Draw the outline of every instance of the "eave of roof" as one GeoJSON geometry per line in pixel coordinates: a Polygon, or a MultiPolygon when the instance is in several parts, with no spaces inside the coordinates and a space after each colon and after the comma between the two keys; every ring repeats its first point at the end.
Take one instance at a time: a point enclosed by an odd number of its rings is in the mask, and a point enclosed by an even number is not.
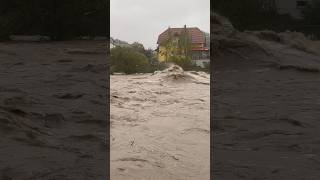
{"type": "MultiPolygon", "coordinates": [[[[191,31],[191,39],[192,43],[205,43],[205,35],[203,31],[202,31],[197,27],[188,27],[187,30],[190,34],[191,31]]],[[[167,40],[169,35],[169,30],[174,32],[171,33],[179,33],[179,35],[184,28],[168,28],[158,36],[157,44],[160,44],[167,40]]]]}

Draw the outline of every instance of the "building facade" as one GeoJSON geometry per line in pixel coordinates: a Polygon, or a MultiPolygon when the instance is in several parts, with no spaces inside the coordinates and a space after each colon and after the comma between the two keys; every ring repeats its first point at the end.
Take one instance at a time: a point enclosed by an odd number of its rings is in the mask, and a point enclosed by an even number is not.
{"type": "MultiPolygon", "coordinates": [[[[170,28],[170,27],[158,36],[157,45],[158,43],[157,54],[158,60],[163,62],[168,61],[168,60],[172,55],[177,54],[178,49],[179,41],[182,41],[181,38],[183,34],[186,35],[188,43],[191,47],[189,48],[190,50],[191,59],[197,64],[201,65],[203,63],[196,63],[196,61],[203,62],[209,62],[210,60],[210,37],[209,33],[206,33],[200,30],[199,28],[195,27],[186,27],[186,26],[182,28],[170,28]]],[[[183,54],[183,49],[181,50],[180,48],[180,53],[178,54],[183,54]]]]}

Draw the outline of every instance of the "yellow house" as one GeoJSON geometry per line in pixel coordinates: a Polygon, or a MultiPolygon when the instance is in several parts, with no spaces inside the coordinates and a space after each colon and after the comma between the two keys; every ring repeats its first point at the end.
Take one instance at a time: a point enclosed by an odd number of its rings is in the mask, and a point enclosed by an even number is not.
{"type": "Polygon", "coordinates": [[[192,58],[193,60],[202,58],[204,54],[207,55],[209,54],[209,50],[208,45],[206,38],[207,38],[204,32],[202,32],[199,28],[195,27],[188,27],[188,29],[185,25],[184,28],[170,28],[170,27],[158,36],[157,45],[158,43],[157,54],[158,60],[162,62],[167,61],[170,56],[174,54],[180,54],[182,53],[177,53],[178,49],[178,42],[179,38],[182,33],[186,32],[190,41],[191,47],[191,52],[192,58]]]}
{"type": "Polygon", "coordinates": [[[163,46],[159,46],[158,51],[158,56],[157,56],[159,61],[164,62],[162,61],[166,61],[167,55],[166,48],[163,46]]]}

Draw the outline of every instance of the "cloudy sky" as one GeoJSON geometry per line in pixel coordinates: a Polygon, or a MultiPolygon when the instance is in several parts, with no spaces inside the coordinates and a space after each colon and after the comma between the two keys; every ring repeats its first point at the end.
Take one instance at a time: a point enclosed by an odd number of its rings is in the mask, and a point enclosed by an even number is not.
{"type": "Polygon", "coordinates": [[[155,49],[157,46],[156,42],[158,35],[169,27],[183,27],[185,24],[190,27],[199,27],[202,31],[210,32],[210,0],[110,0],[110,28],[111,37],[129,42],[130,43],[137,41],[143,44],[147,48],[151,48],[155,49]]]}

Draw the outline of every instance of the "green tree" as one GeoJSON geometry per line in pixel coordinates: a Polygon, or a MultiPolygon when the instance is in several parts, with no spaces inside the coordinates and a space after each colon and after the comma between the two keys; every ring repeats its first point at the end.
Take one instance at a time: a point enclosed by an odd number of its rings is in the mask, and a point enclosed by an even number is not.
{"type": "Polygon", "coordinates": [[[189,57],[191,57],[191,40],[190,40],[188,31],[186,27],[185,26],[182,32],[179,37],[178,44],[178,51],[180,56],[189,57]]]}
{"type": "Polygon", "coordinates": [[[170,29],[169,27],[168,34],[168,39],[164,42],[165,50],[166,48],[165,55],[165,62],[167,62],[168,61],[170,56],[172,56],[174,46],[172,34],[170,29]]]}
{"type": "Polygon", "coordinates": [[[145,53],[145,49],[143,45],[144,44],[142,44],[138,42],[135,42],[131,44],[131,46],[135,51],[145,54],[146,52],[145,53]]]}
{"type": "MultiPolygon", "coordinates": [[[[185,26],[184,29],[178,34],[172,35],[172,33],[170,29],[168,31],[168,38],[164,44],[166,51],[166,62],[170,61],[170,59],[177,59],[174,57],[184,57],[184,58],[191,57],[191,41],[189,37],[188,29],[185,26]]],[[[184,59],[183,58],[179,58],[182,59],[184,59]]]]}
{"type": "Polygon", "coordinates": [[[191,55],[191,42],[188,30],[185,25],[182,31],[178,34],[172,35],[172,34],[169,28],[168,32],[168,38],[164,45],[166,49],[166,62],[171,62],[176,64],[180,66],[184,69],[188,69],[192,66],[191,55]]]}
{"type": "Polygon", "coordinates": [[[127,74],[129,74],[141,72],[147,72],[149,65],[147,57],[143,54],[134,50],[133,48],[127,47],[116,47],[111,49],[110,55],[111,69],[114,72],[123,72],[127,74]]]}

